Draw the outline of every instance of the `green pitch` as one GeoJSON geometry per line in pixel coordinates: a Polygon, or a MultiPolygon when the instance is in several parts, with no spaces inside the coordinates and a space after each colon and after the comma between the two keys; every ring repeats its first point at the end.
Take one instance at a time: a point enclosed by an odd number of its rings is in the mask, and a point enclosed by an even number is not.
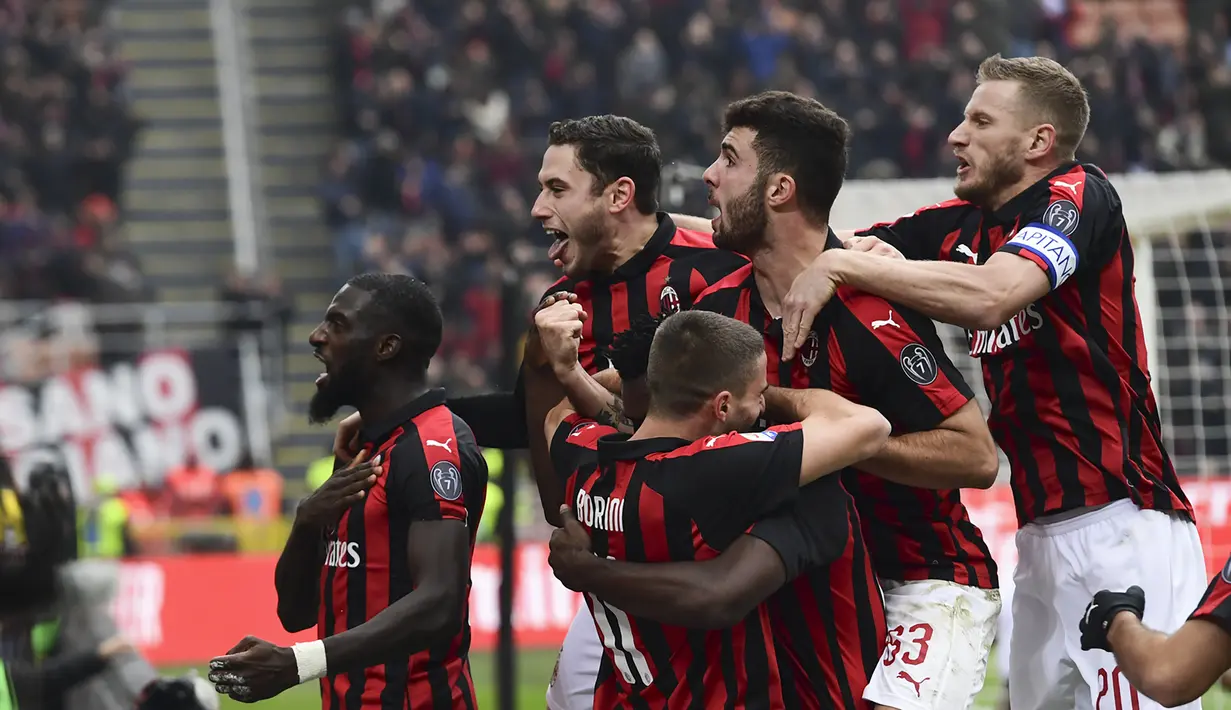
{"type": "MultiPolygon", "coordinates": [[[[544,707],[544,692],[555,662],[556,651],[526,650],[517,655],[518,690],[517,697],[517,710],[539,710],[544,707]]],[[[227,698],[222,698],[222,709],[227,710],[255,707],[267,710],[309,710],[320,707],[319,693],[316,684],[295,688],[277,697],[254,706],[236,703],[227,698]]],[[[494,653],[474,653],[472,657],[472,666],[479,706],[482,710],[496,710],[496,695],[494,653]]],[[[976,710],[996,710],[999,697],[1000,680],[995,672],[996,666],[993,658],[989,665],[988,679],[976,705],[976,710]]],[[[1216,689],[1207,694],[1203,700],[1204,710],[1231,710],[1231,695],[1216,689]]],[[[185,672],[183,668],[164,671],[169,675],[185,672]]],[[[203,677],[206,671],[203,667],[200,671],[203,677]]]]}

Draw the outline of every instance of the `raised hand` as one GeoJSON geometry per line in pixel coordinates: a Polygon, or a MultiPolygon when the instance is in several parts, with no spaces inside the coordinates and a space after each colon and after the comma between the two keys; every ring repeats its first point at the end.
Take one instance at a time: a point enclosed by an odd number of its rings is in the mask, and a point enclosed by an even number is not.
{"type": "Polygon", "coordinates": [[[549,545],[549,563],[555,575],[566,588],[575,591],[588,591],[581,588],[587,563],[592,565],[597,558],[592,553],[590,536],[566,504],[559,508],[563,525],[552,532],[549,545]]]}
{"type": "Polygon", "coordinates": [[[383,470],[379,455],[371,461],[367,461],[367,455],[364,451],[358,455],[349,466],[334,472],[332,476],[299,504],[296,515],[297,520],[308,524],[324,526],[333,524],[347,508],[364,498],[368,489],[374,484],[383,470]]]}
{"type": "Polygon", "coordinates": [[[340,461],[350,464],[360,449],[359,436],[363,423],[359,412],[354,412],[342,420],[335,435],[333,447],[333,453],[340,461]]]}
{"type": "Polygon", "coordinates": [[[829,267],[829,252],[823,252],[809,267],[797,277],[782,303],[783,313],[782,318],[783,338],[782,361],[791,360],[807,340],[816,316],[833,295],[839,283],[829,267]]]}
{"type": "Polygon", "coordinates": [[[1108,590],[1102,590],[1096,593],[1079,622],[1080,637],[1082,650],[1102,649],[1111,652],[1107,636],[1111,623],[1119,612],[1129,612],[1141,619],[1144,613],[1145,595],[1141,587],[1135,585],[1122,592],[1115,592],[1108,590]]]}
{"type": "Polygon", "coordinates": [[[299,683],[299,672],[294,653],[290,648],[280,647],[256,637],[246,637],[225,655],[211,659],[208,679],[220,694],[224,694],[239,702],[252,703],[273,697],[299,683]]]}
{"type": "Polygon", "coordinates": [[[568,372],[577,365],[582,329],[587,315],[581,305],[565,299],[556,301],[535,313],[535,327],[547,361],[558,376],[568,372]]]}

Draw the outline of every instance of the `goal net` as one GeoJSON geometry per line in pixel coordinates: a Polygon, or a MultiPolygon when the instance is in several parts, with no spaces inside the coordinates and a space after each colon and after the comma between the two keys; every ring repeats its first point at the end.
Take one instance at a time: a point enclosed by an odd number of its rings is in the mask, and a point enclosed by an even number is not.
{"type": "MultiPolygon", "coordinates": [[[[1135,245],[1137,297],[1142,314],[1154,392],[1160,406],[1165,441],[1185,484],[1185,490],[1196,505],[1210,563],[1221,565],[1231,544],[1231,354],[1231,170],[1194,173],[1139,173],[1111,176],[1121,197],[1135,245]]],[[[846,183],[835,206],[831,223],[837,228],[856,228],[891,220],[953,196],[950,178],[924,180],[853,180],[846,183]]],[[[671,210],[705,215],[708,209],[699,166],[674,164],[668,167],[663,200],[671,210]]],[[[939,327],[950,355],[976,391],[986,414],[988,406],[978,362],[968,356],[963,331],[942,323],[939,327]]],[[[1001,482],[1007,480],[1007,465],[1002,455],[1001,482]]],[[[999,511],[997,518],[1012,517],[1012,508],[999,511]]],[[[984,500],[976,490],[966,500],[984,500]]]]}

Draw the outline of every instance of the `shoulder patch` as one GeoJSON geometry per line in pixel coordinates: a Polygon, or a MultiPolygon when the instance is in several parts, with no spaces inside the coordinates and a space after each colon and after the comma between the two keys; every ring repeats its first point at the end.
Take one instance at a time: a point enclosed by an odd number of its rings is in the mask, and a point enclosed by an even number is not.
{"type": "Polygon", "coordinates": [[[777,439],[778,431],[766,431],[739,434],[743,437],[743,438],[750,441],[771,442],[777,439]]]}
{"type": "Polygon", "coordinates": [[[929,385],[935,381],[938,375],[938,369],[936,361],[930,350],[920,343],[910,343],[904,347],[900,353],[899,358],[902,369],[909,379],[921,386],[929,385]]]}
{"type": "Polygon", "coordinates": [[[574,426],[567,438],[572,438],[578,436],[583,432],[599,425],[595,422],[591,421],[583,421],[574,426]]]}
{"type": "Polygon", "coordinates": [[[1043,216],[1043,223],[1055,228],[1068,237],[1073,234],[1080,222],[1080,213],[1075,203],[1069,200],[1059,200],[1050,204],[1043,216]]]}
{"type": "Polygon", "coordinates": [[[451,461],[439,461],[432,468],[430,474],[431,484],[434,492],[444,500],[454,501],[462,496],[462,485],[460,473],[456,466],[451,461]]]}

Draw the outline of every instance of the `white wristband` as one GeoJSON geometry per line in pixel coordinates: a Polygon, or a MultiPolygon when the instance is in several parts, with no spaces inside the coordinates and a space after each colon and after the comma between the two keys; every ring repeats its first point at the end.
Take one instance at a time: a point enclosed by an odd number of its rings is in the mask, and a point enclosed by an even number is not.
{"type": "Polygon", "coordinates": [[[296,661],[298,674],[300,683],[318,679],[324,677],[327,672],[327,663],[325,647],[322,640],[294,644],[292,648],[296,661]]]}

